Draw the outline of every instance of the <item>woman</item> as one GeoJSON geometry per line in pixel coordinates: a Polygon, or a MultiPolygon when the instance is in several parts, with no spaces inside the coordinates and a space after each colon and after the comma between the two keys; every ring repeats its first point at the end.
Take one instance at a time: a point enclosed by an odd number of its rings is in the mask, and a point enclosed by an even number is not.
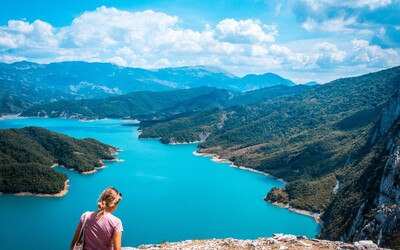
{"type": "Polygon", "coordinates": [[[84,250],[90,250],[94,249],[121,250],[122,233],[123,229],[121,220],[112,214],[116,209],[120,200],[122,199],[122,194],[118,192],[115,188],[109,187],[103,191],[97,204],[98,208],[97,212],[85,212],[81,217],[69,249],[72,250],[75,244],[78,240],[81,228],[86,217],[86,223],[84,227],[84,250]]]}

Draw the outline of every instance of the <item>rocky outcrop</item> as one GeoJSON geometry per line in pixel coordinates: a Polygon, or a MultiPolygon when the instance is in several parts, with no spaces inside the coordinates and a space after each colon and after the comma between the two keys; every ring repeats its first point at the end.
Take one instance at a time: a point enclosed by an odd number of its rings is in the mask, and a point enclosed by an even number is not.
{"type": "Polygon", "coordinates": [[[381,118],[372,140],[372,144],[374,144],[381,136],[387,132],[398,118],[399,118],[400,114],[400,90],[398,90],[392,97],[389,101],[387,105],[384,109],[382,113],[381,118]]]}
{"type": "Polygon", "coordinates": [[[225,239],[199,240],[188,240],[180,242],[157,244],[159,245],[142,245],[137,248],[124,247],[123,250],[136,250],[140,249],[157,250],[161,249],[168,250],[178,249],[187,250],[206,250],[210,249],[231,250],[266,250],[270,249],[289,250],[295,249],[299,250],[304,249],[318,249],[347,250],[373,250],[382,249],[371,241],[362,241],[351,244],[342,242],[311,239],[309,239],[304,236],[285,235],[281,234],[276,234],[270,238],[261,238],[254,240],[241,240],[229,238],[225,239]]]}
{"type": "Polygon", "coordinates": [[[379,191],[376,195],[374,202],[376,209],[369,214],[367,218],[363,223],[361,230],[354,235],[354,240],[367,239],[372,239],[379,244],[389,235],[391,235],[394,230],[400,227],[400,174],[399,170],[400,160],[400,142],[398,137],[394,138],[395,142],[391,140],[387,146],[391,146],[391,154],[383,170],[383,172],[379,187],[379,191]]]}
{"type": "Polygon", "coordinates": [[[388,240],[396,229],[400,228],[400,172],[399,168],[400,164],[400,135],[398,127],[393,125],[399,120],[400,114],[400,96],[399,91],[390,99],[383,113],[377,130],[373,140],[378,136],[388,133],[389,137],[388,143],[386,145],[386,149],[390,150],[390,154],[384,166],[382,176],[379,183],[379,190],[376,194],[373,204],[373,209],[366,214],[366,219],[364,220],[360,229],[354,233],[354,240],[370,239],[379,244],[386,244],[388,240]]]}

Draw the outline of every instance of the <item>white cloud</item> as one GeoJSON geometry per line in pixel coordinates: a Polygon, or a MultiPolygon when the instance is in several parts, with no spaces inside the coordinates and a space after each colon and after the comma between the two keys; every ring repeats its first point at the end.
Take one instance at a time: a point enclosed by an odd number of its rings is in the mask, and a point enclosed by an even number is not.
{"type": "Polygon", "coordinates": [[[17,42],[13,36],[7,33],[0,32],[0,51],[2,50],[13,49],[18,47],[18,46],[17,42]]]}
{"type": "Polygon", "coordinates": [[[18,20],[9,20],[8,23],[8,27],[10,30],[22,33],[28,33],[33,31],[33,26],[26,22],[18,20]]]}
{"type": "Polygon", "coordinates": [[[392,0],[366,0],[348,1],[339,1],[339,0],[335,2],[346,6],[354,8],[367,7],[372,10],[390,5],[392,2],[392,0]]]}
{"type": "Polygon", "coordinates": [[[124,66],[124,67],[128,65],[126,61],[121,57],[117,56],[113,57],[105,60],[108,62],[122,66],[124,66]]]}
{"type": "Polygon", "coordinates": [[[0,27],[0,33],[1,37],[0,42],[0,47],[4,47],[14,49],[19,49],[17,48],[26,49],[32,48],[39,49],[46,49],[53,48],[58,46],[58,41],[54,33],[55,29],[48,23],[38,20],[35,21],[31,24],[27,22],[11,20],[8,22],[8,26],[4,26],[0,27]]]}
{"type": "Polygon", "coordinates": [[[10,63],[16,62],[23,61],[27,60],[27,58],[18,56],[6,55],[0,55],[0,60],[1,62],[10,63]]]}
{"type": "Polygon", "coordinates": [[[317,44],[315,50],[318,56],[320,61],[326,61],[329,63],[339,63],[343,62],[347,54],[346,52],[338,49],[336,45],[326,42],[321,43],[317,44]]]}
{"type": "Polygon", "coordinates": [[[103,6],[92,12],[86,12],[77,18],[73,20],[72,25],[62,30],[63,36],[71,41],[75,46],[110,46],[118,44],[131,44],[135,43],[135,46],[140,47],[144,49],[151,45],[148,42],[148,38],[154,37],[160,40],[152,39],[152,42],[158,41],[155,45],[160,44],[164,44],[169,37],[164,36],[179,20],[177,17],[169,16],[163,13],[157,13],[149,10],[142,12],[131,12],[118,10],[114,8],[107,8],[103,6]]]}
{"type": "Polygon", "coordinates": [[[359,0],[353,1],[333,0],[302,0],[314,11],[321,11],[319,10],[325,9],[331,6],[342,7],[348,7],[356,9],[357,8],[362,8],[366,7],[372,10],[390,5],[392,2],[392,0],[359,0]]]}
{"type": "Polygon", "coordinates": [[[376,66],[383,68],[386,67],[391,67],[396,66],[400,64],[400,56],[399,52],[391,48],[385,49],[375,45],[371,45],[367,40],[354,39],[352,40],[353,50],[352,61],[356,63],[369,65],[373,67],[376,66]]]}
{"type": "Polygon", "coordinates": [[[38,47],[45,46],[49,46],[53,47],[58,46],[58,41],[54,34],[55,29],[48,23],[38,20],[37,20],[32,23],[33,28],[31,32],[30,31],[31,36],[27,38],[30,38],[37,43],[34,45],[38,47]]]}
{"type": "Polygon", "coordinates": [[[305,30],[310,31],[315,31],[334,32],[338,32],[351,33],[355,31],[355,29],[350,27],[356,23],[356,19],[353,17],[345,19],[342,15],[341,17],[326,20],[322,22],[317,22],[315,19],[308,17],[306,21],[302,23],[302,26],[305,30]]]}
{"type": "Polygon", "coordinates": [[[217,37],[222,40],[234,43],[252,43],[257,42],[261,43],[266,42],[274,42],[277,34],[276,29],[272,26],[264,26],[260,24],[260,21],[256,20],[249,20],[251,19],[237,21],[234,19],[225,19],[218,23],[216,27],[216,31],[217,37]],[[271,31],[266,34],[265,30],[271,31]]]}
{"type": "Polygon", "coordinates": [[[76,61],[97,62],[103,62],[100,58],[100,53],[96,51],[93,51],[86,48],[64,49],[63,50],[62,48],[58,50],[58,55],[54,57],[49,60],[49,58],[45,57],[42,58],[37,60],[37,62],[43,63],[56,61],[54,62],[69,61],[76,61]]]}
{"type": "Polygon", "coordinates": [[[310,69],[319,68],[316,64],[318,57],[317,55],[313,54],[309,54],[297,52],[295,52],[288,48],[284,46],[275,45],[271,45],[269,49],[269,51],[270,55],[275,57],[279,60],[281,64],[293,69],[310,69]]]}
{"type": "Polygon", "coordinates": [[[302,28],[303,28],[308,31],[310,31],[314,30],[318,28],[318,23],[312,18],[308,17],[306,21],[301,24],[302,28]]]}

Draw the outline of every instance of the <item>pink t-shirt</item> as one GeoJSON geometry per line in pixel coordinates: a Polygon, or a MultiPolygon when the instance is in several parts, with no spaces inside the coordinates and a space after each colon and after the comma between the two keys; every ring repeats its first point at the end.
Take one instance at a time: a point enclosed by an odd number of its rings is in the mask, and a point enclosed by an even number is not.
{"type": "Polygon", "coordinates": [[[114,233],[121,232],[123,231],[122,223],[120,219],[110,213],[106,212],[103,215],[98,221],[95,217],[96,212],[87,212],[81,215],[78,227],[82,226],[85,216],[87,216],[86,224],[84,230],[84,250],[95,250],[104,249],[111,250],[113,249],[112,240],[114,233]]]}

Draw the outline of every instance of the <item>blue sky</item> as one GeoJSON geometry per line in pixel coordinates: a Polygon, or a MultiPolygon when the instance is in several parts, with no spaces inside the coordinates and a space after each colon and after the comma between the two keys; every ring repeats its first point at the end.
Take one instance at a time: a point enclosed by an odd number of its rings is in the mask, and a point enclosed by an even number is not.
{"type": "Polygon", "coordinates": [[[33,1],[21,0],[6,1],[2,0],[0,4],[0,61],[8,63],[24,60],[43,63],[78,60],[93,62],[109,62],[124,66],[147,68],[148,69],[194,65],[207,65],[220,67],[239,76],[272,72],[300,83],[311,81],[326,82],[342,77],[358,75],[400,65],[400,0],[366,0],[350,1],[328,0],[218,0],[213,1],[175,0],[140,1],[114,0],[83,1],[79,0],[37,0],[33,1]]]}

